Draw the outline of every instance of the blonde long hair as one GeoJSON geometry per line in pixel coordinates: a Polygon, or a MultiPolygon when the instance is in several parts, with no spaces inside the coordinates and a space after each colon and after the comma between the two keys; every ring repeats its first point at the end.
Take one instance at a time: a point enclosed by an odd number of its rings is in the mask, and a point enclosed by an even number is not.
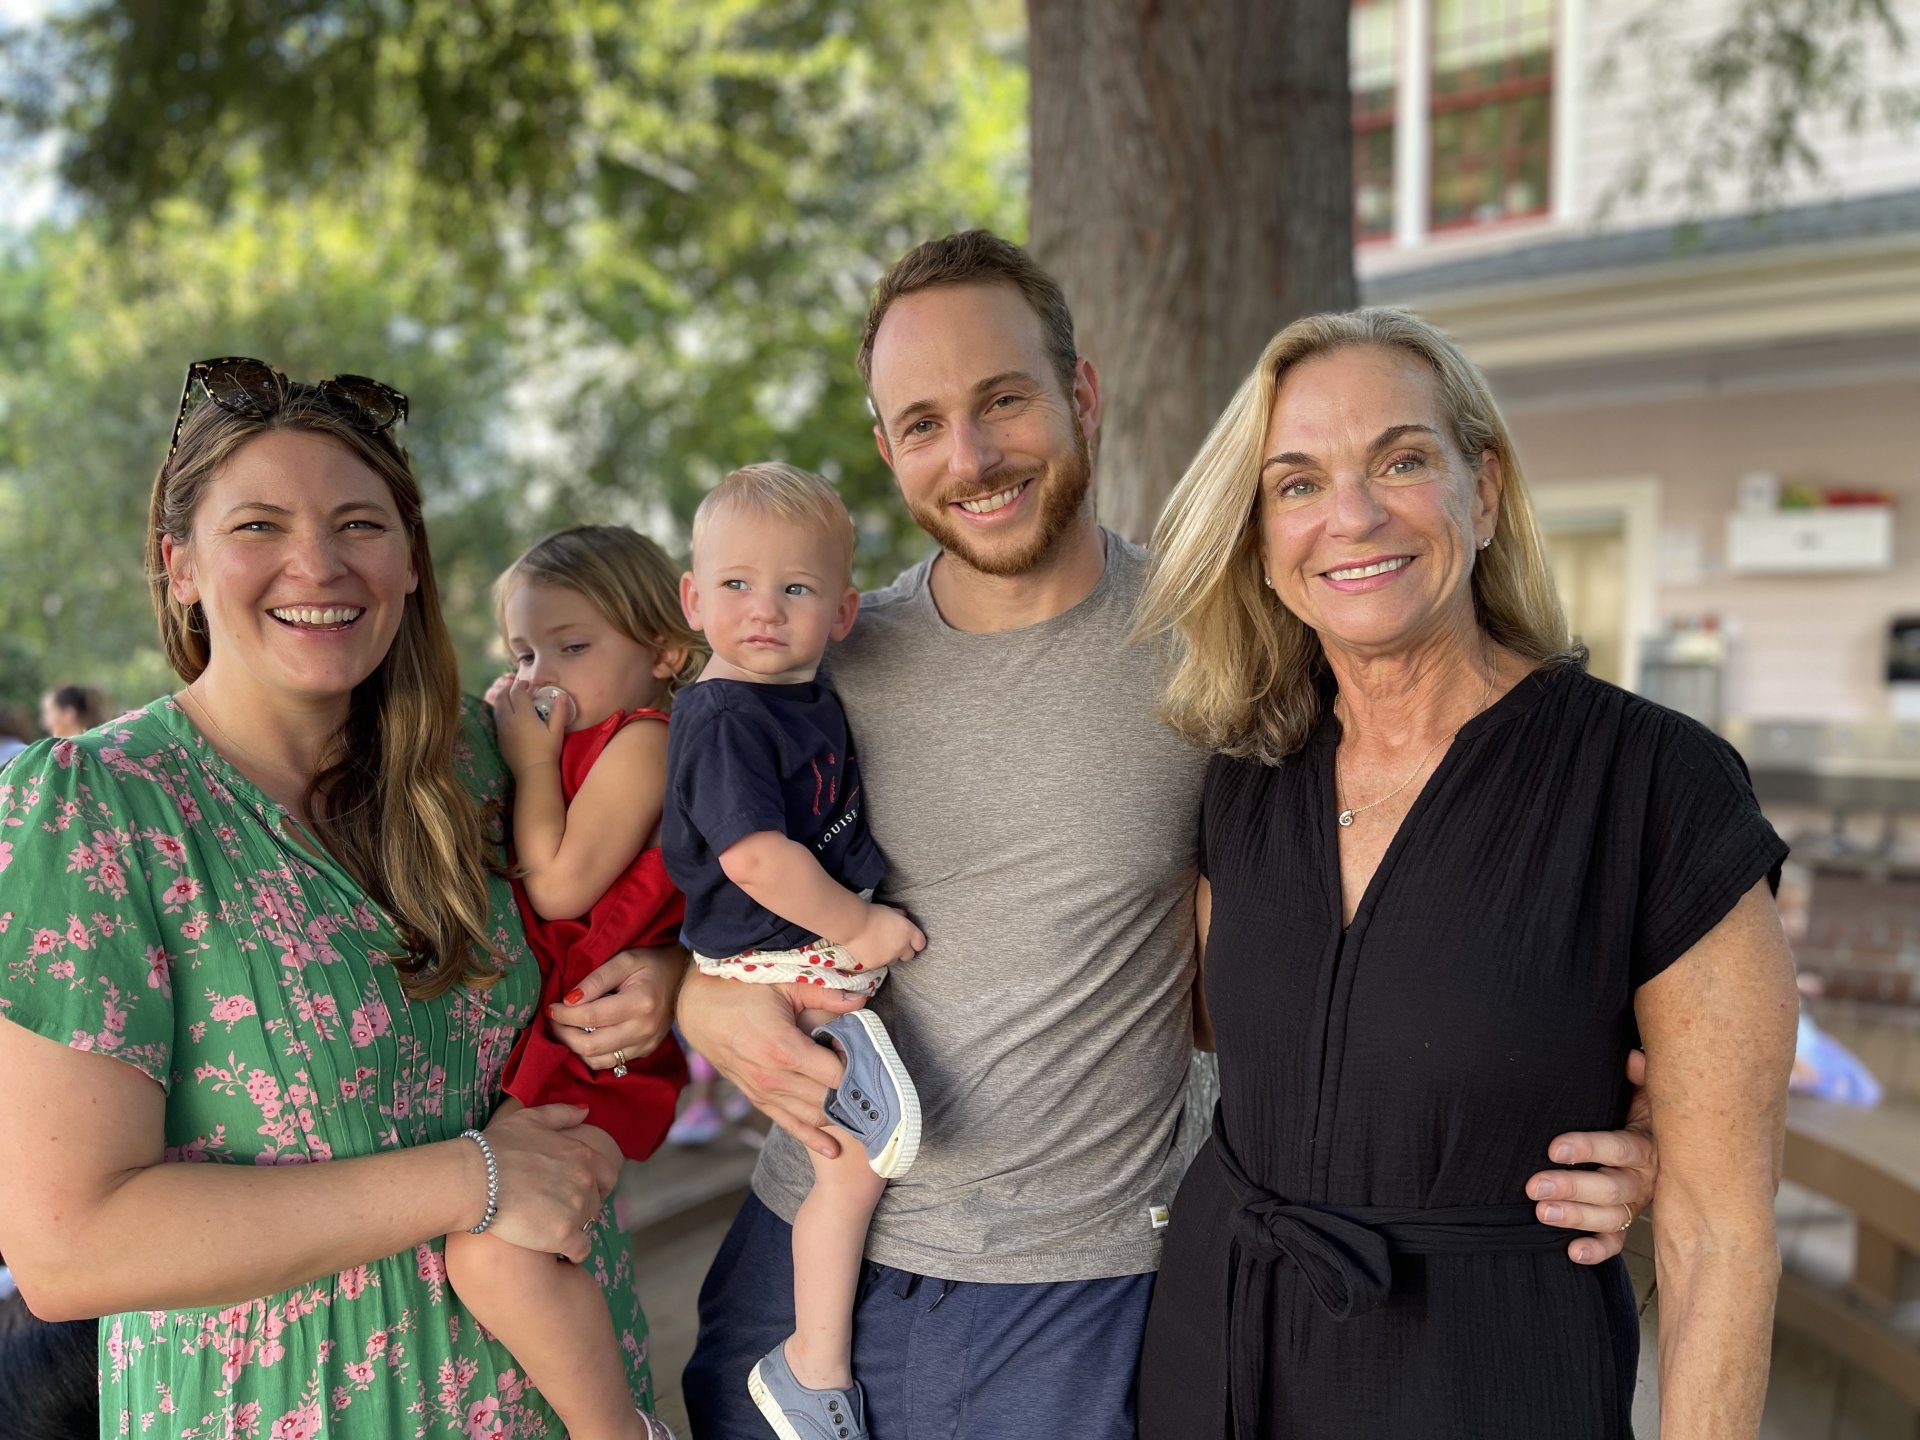
{"type": "Polygon", "coordinates": [[[260,435],[281,429],[315,434],[339,443],[386,482],[406,531],[418,587],[407,596],[392,647],[375,671],[352,692],[347,722],[306,794],[312,829],[320,843],[391,917],[406,953],[394,961],[411,998],[430,999],[462,984],[485,989],[500,975],[490,920],[489,874],[494,871],[482,810],[455,775],[453,759],[461,727],[457,659],[443,619],[423,520],[421,493],[405,454],[389,434],[364,434],[311,392],[293,388],[275,412],[263,417],[235,415],[209,400],[187,419],[175,451],[155,475],[146,543],[148,578],[162,643],[175,672],[189,685],[204,672],[211,654],[201,607],[174,600],[162,556],[162,538],[190,545],[194,514],[205,487],[236,452],[260,435]]]}
{"type": "Polygon", "coordinates": [[[506,639],[505,607],[511,594],[520,584],[536,584],[575,592],[593,604],[613,627],[635,643],[655,649],[681,649],[685,658],[667,684],[669,696],[697,677],[707,657],[704,638],[687,624],[678,599],[679,570],[658,544],[628,527],[618,526],[578,526],[559,531],[534,545],[503,572],[492,587],[501,638],[506,639]]]}
{"type": "Polygon", "coordinates": [[[1159,710],[1163,719],[1179,732],[1217,751],[1274,765],[1301,746],[1320,717],[1319,680],[1327,666],[1318,637],[1264,586],[1257,531],[1259,469],[1276,393],[1286,371],[1302,361],[1356,345],[1404,350],[1426,364],[1436,376],[1442,414],[1462,454],[1476,470],[1485,451],[1498,456],[1504,476],[1492,546],[1476,554],[1471,581],[1476,622],[1491,641],[1536,662],[1581,662],[1571,641],[1512,440],[1483,375],[1444,332],[1410,312],[1385,307],[1302,317],[1275,336],[1220,417],[1162,512],[1152,539],[1153,565],[1136,614],[1137,638],[1172,637],[1174,651],[1159,710]]]}

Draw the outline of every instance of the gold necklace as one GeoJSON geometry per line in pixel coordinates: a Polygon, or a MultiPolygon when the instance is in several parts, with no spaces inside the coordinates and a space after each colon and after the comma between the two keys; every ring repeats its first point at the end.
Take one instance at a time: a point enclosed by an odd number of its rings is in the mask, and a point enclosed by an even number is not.
{"type": "Polygon", "coordinates": [[[1340,809],[1337,815],[1337,823],[1344,828],[1350,827],[1356,815],[1381,805],[1403,791],[1424,768],[1427,762],[1440,746],[1455,738],[1466,723],[1484,711],[1491,697],[1493,678],[1490,674],[1481,700],[1472,713],[1452,732],[1441,737],[1423,754],[1416,766],[1399,785],[1374,801],[1362,805],[1340,809]]]}
{"type": "MultiPolygon", "coordinates": [[[[238,741],[220,722],[205,700],[195,692],[191,683],[180,692],[182,698],[191,698],[194,708],[212,723],[219,735],[240,754],[256,765],[263,773],[272,774],[277,767],[270,765],[238,741]]],[[[304,806],[296,807],[281,803],[289,818],[302,828],[310,828],[310,822],[304,813],[304,806]]]]}

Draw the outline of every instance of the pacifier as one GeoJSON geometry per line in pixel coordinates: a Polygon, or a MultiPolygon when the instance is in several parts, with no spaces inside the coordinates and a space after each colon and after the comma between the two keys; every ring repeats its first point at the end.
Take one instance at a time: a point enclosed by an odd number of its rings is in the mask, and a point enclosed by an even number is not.
{"type": "Polygon", "coordinates": [[[531,702],[536,713],[544,723],[548,721],[555,706],[563,701],[571,705],[571,698],[565,690],[555,685],[548,685],[537,688],[532,694],[531,702]]]}

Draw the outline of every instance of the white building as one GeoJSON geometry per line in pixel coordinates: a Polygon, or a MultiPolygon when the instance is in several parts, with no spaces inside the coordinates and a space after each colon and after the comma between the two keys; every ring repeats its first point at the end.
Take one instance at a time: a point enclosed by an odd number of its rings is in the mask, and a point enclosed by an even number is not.
{"type": "MultiPolygon", "coordinates": [[[[1706,195],[1689,200],[1677,188],[1704,145],[1709,117],[1684,67],[1739,8],[1736,0],[1358,0],[1353,9],[1357,260],[1365,301],[1412,306],[1451,331],[1493,378],[1540,504],[1577,629],[1592,647],[1596,672],[1639,686],[1667,631],[1712,626],[1679,652],[1726,658],[1716,675],[1723,718],[1885,721],[1914,703],[1887,683],[1890,623],[1920,611],[1920,128],[1816,126],[1822,177],[1796,180],[1758,220],[1740,177],[1709,175],[1706,195]],[[1801,498],[1884,492],[1892,506],[1778,510],[1767,497],[1796,490],[1801,498]],[[1635,166],[1647,167],[1644,192],[1623,184],[1635,166]]],[[[1911,40],[1903,57],[1882,46],[1866,63],[1872,90],[1920,84],[1920,0],[1895,0],[1911,40]]]]}

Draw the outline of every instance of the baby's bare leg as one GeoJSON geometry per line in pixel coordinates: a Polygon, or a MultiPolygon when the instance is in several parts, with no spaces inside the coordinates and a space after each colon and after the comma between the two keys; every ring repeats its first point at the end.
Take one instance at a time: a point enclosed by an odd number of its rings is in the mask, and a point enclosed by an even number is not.
{"type": "MultiPolygon", "coordinates": [[[[634,1407],[608,1309],[598,1284],[587,1270],[549,1254],[524,1249],[490,1235],[475,1236],[461,1232],[446,1238],[447,1275],[458,1296],[522,1365],[527,1377],[559,1415],[571,1440],[645,1440],[648,1431],[634,1407]]],[[[606,1133],[588,1125],[573,1133],[600,1149],[618,1149],[606,1133]]],[[[519,1105],[509,1098],[502,1107],[519,1105]]]]}
{"type": "Polygon", "coordinates": [[[840,1154],[830,1161],[809,1150],[815,1176],[812,1188],[797,1212],[793,1228],[793,1253],[796,1331],[786,1344],[787,1360],[800,1384],[813,1389],[846,1389],[851,1387],[852,1319],[869,1221],[887,1182],[870,1168],[860,1141],[840,1127],[824,1127],[840,1143],[840,1154]]]}

